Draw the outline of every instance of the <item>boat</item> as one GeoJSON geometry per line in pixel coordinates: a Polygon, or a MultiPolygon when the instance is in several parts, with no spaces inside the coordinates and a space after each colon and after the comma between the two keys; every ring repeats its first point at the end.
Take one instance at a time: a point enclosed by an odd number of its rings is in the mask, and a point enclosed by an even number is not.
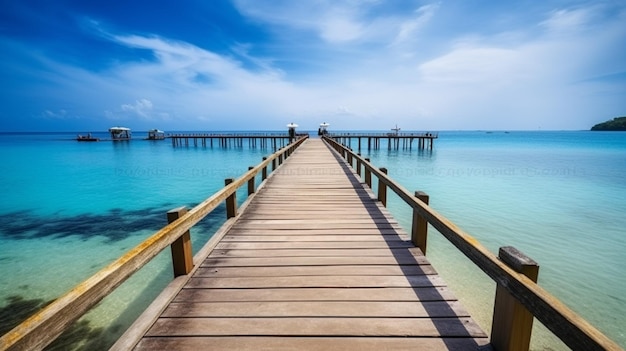
{"type": "Polygon", "coordinates": [[[131,131],[129,128],[123,127],[111,127],[109,130],[111,137],[113,141],[119,141],[130,140],[131,138],[131,131]]]}
{"type": "Polygon", "coordinates": [[[100,140],[99,138],[93,137],[91,133],[86,134],[88,135],[77,135],[76,141],[86,142],[96,142],[100,140]]]}
{"type": "Polygon", "coordinates": [[[157,129],[152,129],[148,131],[148,135],[147,140],[164,140],[165,138],[165,132],[157,129]]]}
{"type": "Polygon", "coordinates": [[[394,132],[390,133],[386,134],[389,136],[397,136],[399,135],[399,131],[402,129],[398,127],[396,123],[396,125],[395,128],[391,128],[392,131],[394,132]]]}

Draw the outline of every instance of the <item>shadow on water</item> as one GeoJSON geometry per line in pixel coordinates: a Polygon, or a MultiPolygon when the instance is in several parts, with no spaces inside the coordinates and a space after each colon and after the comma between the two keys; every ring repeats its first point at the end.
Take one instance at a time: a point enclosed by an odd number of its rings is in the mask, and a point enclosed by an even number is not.
{"type": "MultiPolygon", "coordinates": [[[[110,242],[120,241],[127,238],[137,231],[146,230],[158,230],[167,224],[166,219],[166,212],[177,206],[168,204],[157,207],[153,207],[137,210],[110,209],[107,213],[99,214],[86,213],[73,216],[54,215],[40,216],[29,210],[0,214],[0,238],[7,239],[26,239],[75,237],[85,240],[98,236],[104,237],[110,242]]],[[[209,219],[198,224],[199,229],[209,229],[215,226],[214,220],[209,219]]],[[[218,217],[220,212],[226,211],[219,207],[208,218],[218,217]]]]}
{"type": "MultiPolygon", "coordinates": [[[[84,240],[98,236],[106,237],[110,242],[121,240],[132,235],[137,231],[148,229],[157,231],[167,224],[166,212],[176,206],[165,204],[163,206],[129,211],[114,209],[105,214],[83,214],[71,217],[51,216],[45,217],[37,216],[30,211],[23,211],[0,215],[0,238],[16,239],[59,238],[77,236],[84,240]]],[[[171,280],[171,270],[160,270],[153,278],[149,286],[156,286],[157,291],[149,287],[144,292],[138,291],[131,306],[112,324],[105,327],[93,327],[88,319],[84,318],[76,322],[47,347],[46,350],[107,350],[128,326],[147,306],[163,288],[163,283],[171,280]]],[[[46,301],[42,299],[28,299],[16,294],[0,302],[0,335],[3,335],[54,300],[46,301]]],[[[191,229],[194,251],[198,251],[226,219],[225,205],[220,205],[191,229]]],[[[28,286],[22,286],[21,289],[28,289],[28,286]]]]}
{"type": "MultiPolygon", "coordinates": [[[[75,350],[102,350],[107,348],[108,339],[102,328],[91,328],[89,321],[82,320],[75,323],[44,350],[56,351],[75,350]]],[[[24,320],[29,316],[41,309],[51,302],[40,299],[25,299],[20,296],[12,296],[7,298],[8,304],[0,308],[0,335],[4,335],[24,320]]]]}

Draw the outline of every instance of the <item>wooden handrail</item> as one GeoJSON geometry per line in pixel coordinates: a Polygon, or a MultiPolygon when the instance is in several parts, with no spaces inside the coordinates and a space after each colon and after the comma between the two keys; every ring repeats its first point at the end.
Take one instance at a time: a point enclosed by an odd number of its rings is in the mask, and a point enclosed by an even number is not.
{"type": "Polygon", "coordinates": [[[266,158],[259,164],[177,219],[163,228],[116,260],[51,303],[0,338],[0,350],[41,350],[55,339],[66,329],[122,283],[164,249],[173,243],[224,201],[266,168],[268,164],[284,154],[288,154],[303,143],[308,137],[304,137],[296,140],[286,147],[266,158]]]}
{"type": "Polygon", "coordinates": [[[390,178],[386,173],[372,165],[368,160],[363,158],[331,138],[325,137],[324,140],[336,150],[339,155],[350,154],[358,159],[365,168],[366,175],[370,173],[378,177],[380,182],[391,189],[431,225],[436,229],[460,251],[492,279],[504,288],[542,323],[569,347],[574,350],[623,350],[622,348],[551,294],[523,274],[517,272],[508,266],[476,240],[390,178]]]}
{"type": "Polygon", "coordinates": [[[438,132],[401,132],[397,133],[393,132],[365,133],[352,132],[348,133],[335,132],[331,132],[327,134],[326,133],[325,137],[332,138],[338,138],[343,137],[348,138],[352,137],[354,138],[365,137],[384,138],[393,137],[404,137],[427,138],[438,138],[438,132]]]}

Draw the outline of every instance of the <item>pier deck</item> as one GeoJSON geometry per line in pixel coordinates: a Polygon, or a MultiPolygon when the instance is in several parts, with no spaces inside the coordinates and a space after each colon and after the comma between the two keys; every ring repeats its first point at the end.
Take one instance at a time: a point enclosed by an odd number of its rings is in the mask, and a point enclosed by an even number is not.
{"type": "Polygon", "coordinates": [[[320,139],[313,139],[306,142],[272,175],[211,253],[194,272],[185,285],[170,302],[136,346],[136,350],[193,350],[200,349],[265,350],[290,349],[327,350],[331,349],[354,350],[406,349],[419,350],[455,350],[490,349],[488,338],[459,303],[419,249],[413,247],[406,233],[341,158],[332,153],[320,139]]]}

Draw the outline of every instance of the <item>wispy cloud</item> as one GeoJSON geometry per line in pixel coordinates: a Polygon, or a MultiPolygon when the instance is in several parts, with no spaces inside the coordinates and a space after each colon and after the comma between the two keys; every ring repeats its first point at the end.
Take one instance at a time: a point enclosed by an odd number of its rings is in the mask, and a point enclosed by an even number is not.
{"type": "Polygon", "coordinates": [[[390,9],[385,1],[284,1],[264,2],[236,0],[237,9],[247,20],[268,28],[270,38],[260,42],[237,39],[227,44],[227,51],[213,50],[202,41],[175,39],[159,33],[138,34],[105,29],[100,21],[86,21],[92,34],[125,52],[141,53],[132,59],[114,60],[95,70],[47,56],[23,46],[13,45],[12,60],[0,64],[14,72],[20,71],[20,62],[37,62],[37,73],[28,78],[40,82],[30,90],[49,99],[42,100],[39,115],[60,118],[62,109],[69,116],[86,115],[104,124],[111,119],[134,126],[158,123],[164,129],[239,129],[278,128],[291,120],[306,128],[314,128],[322,119],[341,129],[386,129],[396,124],[406,129],[566,128],[583,128],[600,116],[617,114],[626,107],[613,96],[625,91],[623,79],[592,79],[596,77],[622,77],[626,69],[626,54],[621,49],[626,41],[624,6],[617,13],[608,5],[552,8],[524,21],[524,26],[504,26],[499,22],[497,31],[468,31],[440,22],[454,19],[453,4],[405,2],[403,7],[390,9]],[[446,29],[431,39],[432,31],[446,29]]]}

